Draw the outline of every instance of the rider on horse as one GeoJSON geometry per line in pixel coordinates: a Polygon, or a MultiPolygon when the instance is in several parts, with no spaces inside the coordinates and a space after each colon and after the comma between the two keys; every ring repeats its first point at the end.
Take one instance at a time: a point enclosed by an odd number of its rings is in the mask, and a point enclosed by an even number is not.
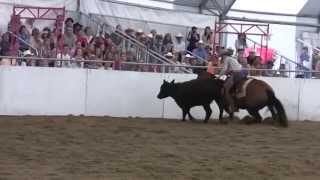
{"type": "Polygon", "coordinates": [[[234,51],[232,48],[228,48],[226,51],[222,52],[221,57],[222,55],[223,61],[223,67],[220,73],[220,76],[225,75],[229,75],[232,77],[227,79],[224,86],[225,90],[224,97],[225,95],[225,100],[228,106],[229,113],[237,112],[239,110],[238,109],[235,104],[234,99],[230,92],[240,81],[246,77],[246,73],[242,70],[242,65],[238,62],[236,58],[232,57],[234,51]]]}

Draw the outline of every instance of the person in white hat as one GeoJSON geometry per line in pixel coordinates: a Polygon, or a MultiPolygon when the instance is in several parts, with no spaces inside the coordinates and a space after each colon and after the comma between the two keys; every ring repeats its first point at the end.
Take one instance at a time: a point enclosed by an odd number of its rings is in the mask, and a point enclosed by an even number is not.
{"type": "MultiPolygon", "coordinates": [[[[21,63],[21,66],[35,66],[36,64],[35,60],[29,59],[23,59],[21,63]]],[[[25,50],[27,51],[23,51],[23,57],[32,57],[35,55],[30,51],[32,50],[25,50]]]]}
{"type": "Polygon", "coordinates": [[[165,57],[169,58],[167,59],[172,59],[173,58],[173,54],[170,52],[169,52],[165,54],[165,57]]]}
{"type": "Polygon", "coordinates": [[[187,65],[195,65],[196,64],[195,57],[189,54],[186,54],[184,59],[184,63],[187,65]]]}
{"type": "Polygon", "coordinates": [[[197,48],[196,49],[195,48],[193,52],[198,58],[199,56],[198,60],[201,61],[207,61],[208,57],[208,53],[202,40],[201,40],[196,44],[197,48]]]}
{"type": "Polygon", "coordinates": [[[183,35],[180,33],[179,33],[175,36],[176,38],[176,40],[174,44],[174,48],[175,52],[180,53],[180,52],[184,52],[186,50],[186,46],[184,41],[183,40],[183,35]]]}

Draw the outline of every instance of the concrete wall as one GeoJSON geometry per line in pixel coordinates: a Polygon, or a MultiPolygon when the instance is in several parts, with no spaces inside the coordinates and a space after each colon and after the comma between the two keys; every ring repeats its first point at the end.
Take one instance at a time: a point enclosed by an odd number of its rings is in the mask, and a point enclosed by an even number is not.
{"type": "MultiPolygon", "coordinates": [[[[156,96],[164,79],[170,80],[174,79],[178,82],[189,80],[195,78],[195,75],[176,74],[165,74],[116,71],[73,69],[16,67],[6,67],[2,66],[0,69],[0,115],[79,115],[81,114],[93,116],[135,117],[174,118],[181,118],[182,112],[171,98],[166,99],[163,101],[157,99],[156,96]]],[[[317,120],[320,115],[320,101],[320,93],[316,93],[320,90],[320,80],[287,79],[283,78],[261,78],[269,83],[275,90],[277,96],[283,103],[290,119],[295,120],[317,120]]],[[[200,107],[192,108],[192,112],[196,118],[204,118],[204,110],[200,107]]],[[[214,112],[212,118],[218,118],[218,109],[214,102],[212,105],[214,112]]],[[[266,110],[261,110],[262,116],[268,116],[271,114],[266,110]]],[[[240,116],[246,115],[246,111],[241,111],[240,116]]]]}

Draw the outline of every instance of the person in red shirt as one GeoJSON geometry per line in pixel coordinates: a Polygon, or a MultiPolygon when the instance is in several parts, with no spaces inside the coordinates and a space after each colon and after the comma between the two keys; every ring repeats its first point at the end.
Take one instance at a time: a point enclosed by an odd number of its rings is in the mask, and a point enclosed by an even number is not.
{"type": "Polygon", "coordinates": [[[77,36],[76,44],[79,43],[80,43],[82,48],[86,48],[88,44],[88,42],[83,30],[80,30],[77,36]]]}

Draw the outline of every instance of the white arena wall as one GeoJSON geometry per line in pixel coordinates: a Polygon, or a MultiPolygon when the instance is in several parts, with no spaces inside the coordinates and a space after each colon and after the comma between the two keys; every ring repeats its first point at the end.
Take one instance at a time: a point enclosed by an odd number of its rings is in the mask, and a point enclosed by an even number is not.
{"type": "MultiPolygon", "coordinates": [[[[178,82],[189,80],[195,78],[195,75],[178,74],[166,74],[135,72],[97,70],[77,69],[51,68],[23,67],[10,67],[0,66],[0,115],[75,115],[98,116],[129,117],[172,118],[180,119],[182,114],[180,110],[172,99],[160,100],[156,98],[158,92],[163,79],[170,80],[174,79],[178,82]]],[[[261,78],[269,83],[275,89],[277,97],[282,101],[284,105],[290,120],[311,120],[316,121],[320,120],[320,93],[318,93],[320,88],[320,80],[313,80],[278,78],[261,78]]],[[[198,118],[204,118],[204,110],[200,107],[192,108],[192,113],[198,118]]],[[[214,112],[211,118],[218,118],[217,106],[213,103],[212,105],[214,112]]],[[[271,114],[266,110],[262,110],[263,117],[271,114]]],[[[247,114],[244,110],[239,113],[242,116],[247,114]]]]}

